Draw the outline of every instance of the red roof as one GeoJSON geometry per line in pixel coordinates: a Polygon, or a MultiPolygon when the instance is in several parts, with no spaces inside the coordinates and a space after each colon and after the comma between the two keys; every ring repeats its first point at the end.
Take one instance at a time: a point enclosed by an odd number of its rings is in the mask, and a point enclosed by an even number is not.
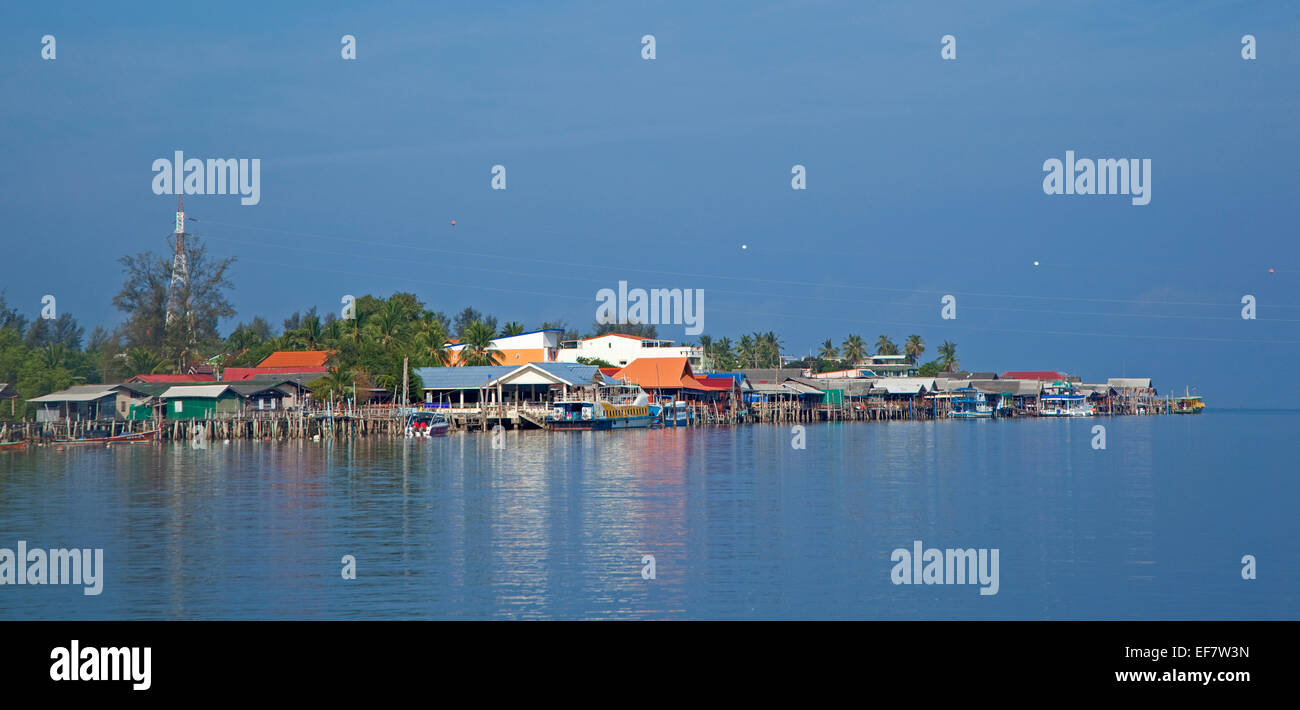
{"type": "Polygon", "coordinates": [[[215,378],[210,374],[139,374],[129,379],[128,382],[141,383],[173,383],[194,382],[215,381],[215,378]]]}
{"type": "Polygon", "coordinates": [[[600,367],[599,369],[601,373],[607,376],[612,377],[616,375],[621,368],[617,367],[600,367]]]}
{"type": "MultiPolygon", "coordinates": [[[[337,351],[278,351],[273,353],[257,365],[258,369],[271,368],[284,368],[321,367],[325,366],[328,360],[337,351]]],[[[299,369],[294,372],[303,372],[304,370],[299,369]]]]}
{"type": "Polygon", "coordinates": [[[731,378],[709,378],[697,376],[694,378],[702,387],[708,390],[721,391],[730,391],[735,385],[735,380],[731,378]]]}
{"type": "Polygon", "coordinates": [[[1063,373],[1052,371],[1009,371],[999,376],[1003,379],[1014,379],[1031,380],[1050,381],[1065,380],[1067,376],[1063,373]]]}
{"type": "Polygon", "coordinates": [[[227,368],[222,372],[223,380],[228,382],[248,380],[256,376],[269,374],[282,375],[287,375],[313,373],[323,373],[328,371],[327,367],[322,366],[318,367],[268,367],[246,368],[227,368]]]}

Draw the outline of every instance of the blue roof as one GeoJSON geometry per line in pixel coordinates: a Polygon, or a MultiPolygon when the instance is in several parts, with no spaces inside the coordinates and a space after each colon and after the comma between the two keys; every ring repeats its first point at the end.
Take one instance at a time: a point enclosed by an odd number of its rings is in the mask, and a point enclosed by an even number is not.
{"type": "Polygon", "coordinates": [[[473,389],[483,387],[510,372],[516,370],[519,366],[451,366],[449,367],[434,367],[414,368],[414,373],[419,376],[424,389],[473,389]]]}
{"type": "MultiPolygon", "coordinates": [[[[419,376],[424,389],[475,389],[493,384],[500,378],[523,367],[531,366],[544,371],[562,380],[572,384],[588,384],[593,382],[599,373],[598,366],[569,363],[528,363],[521,365],[429,367],[414,369],[415,374],[419,376]]],[[[601,383],[617,385],[617,381],[601,374],[601,383]]]]}
{"type": "Polygon", "coordinates": [[[535,368],[545,371],[561,379],[574,384],[588,384],[594,381],[599,371],[598,366],[569,363],[551,362],[553,363],[527,363],[535,368]]]}

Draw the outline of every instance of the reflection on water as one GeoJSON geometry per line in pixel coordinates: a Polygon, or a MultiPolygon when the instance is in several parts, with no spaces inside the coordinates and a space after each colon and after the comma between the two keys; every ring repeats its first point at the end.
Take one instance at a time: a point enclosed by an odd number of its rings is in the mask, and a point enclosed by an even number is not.
{"type": "Polygon", "coordinates": [[[508,432],[505,449],[493,449],[488,435],[455,435],[431,440],[343,442],[239,442],[34,451],[0,455],[0,547],[103,547],[106,567],[103,594],[87,598],[78,587],[0,586],[0,618],[1295,618],[1297,564],[1292,548],[1297,487],[1289,440],[1300,413],[1221,412],[1193,417],[808,425],[805,449],[792,449],[789,427],[568,433],[508,432]],[[1001,554],[1000,592],[982,597],[975,586],[892,585],[890,552],[918,540],[927,547],[998,548],[1001,554]],[[1239,559],[1253,553],[1269,573],[1250,583],[1241,579],[1239,559]],[[1108,449],[1091,449],[1091,425],[1106,424],[1108,449]],[[357,580],[342,579],[342,556],[355,555],[357,580]],[[641,558],[656,558],[656,579],[643,580],[641,558]]]}

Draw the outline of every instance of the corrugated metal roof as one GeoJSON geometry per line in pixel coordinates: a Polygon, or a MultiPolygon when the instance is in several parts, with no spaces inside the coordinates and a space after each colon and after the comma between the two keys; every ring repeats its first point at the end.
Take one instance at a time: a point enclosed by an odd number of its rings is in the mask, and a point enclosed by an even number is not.
{"type": "Polygon", "coordinates": [[[591,384],[597,382],[597,377],[602,382],[606,379],[598,366],[570,363],[550,362],[552,363],[531,363],[522,367],[530,366],[547,372],[571,384],[591,384]]]}
{"type": "Polygon", "coordinates": [[[193,382],[211,382],[216,380],[211,374],[140,374],[130,378],[143,383],[170,383],[193,382]]]}
{"type": "Polygon", "coordinates": [[[84,402],[97,400],[115,394],[118,387],[116,384],[98,384],[94,385],[77,385],[64,390],[28,400],[30,402],[50,403],[57,402],[84,402]]]}
{"type": "Polygon", "coordinates": [[[890,394],[918,394],[923,387],[926,391],[934,391],[936,387],[935,378],[905,377],[891,377],[872,380],[874,388],[884,390],[890,394]]]}
{"type": "Polygon", "coordinates": [[[1151,387],[1151,378],[1142,378],[1112,377],[1107,380],[1108,386],[1118,389],[1147,389],[1151,387]]]}
{"type": "Polygon", "coordinates": [[[229,390],[231,386],[224,384],[214,385],[181,385],[170,387],[158,397],[162,399],[195,398],[217,398],[229,390]]]}
{"type": "Polygon", "coordinates": [[[414,372],[419,376],[424,389],[477,389],[495,383],[496,379],[517,369],[517,366],[452,366],[450,367],[434,367],[414,368],[414,372]]]}
{"type": "Polygon", "coordinates": [[[1067,376],[1063,373],[1054,371],[1009,371],[1001,375],[1002,379],[1040,380],[1055,381],[1065,380],[1067,376]]]}

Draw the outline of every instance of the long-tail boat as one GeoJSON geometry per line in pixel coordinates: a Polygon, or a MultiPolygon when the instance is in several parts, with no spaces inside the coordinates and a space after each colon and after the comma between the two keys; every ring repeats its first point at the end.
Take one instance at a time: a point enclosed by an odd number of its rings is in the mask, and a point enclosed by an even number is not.
{"type": "Polygon", "coordinates": [[[127,433],[109,436],[104,436],[73,438],[54,438],[53,443],[61,445],[81,445],[85,444],[92,445],[147,443],[154,441],[159,432],[158,428],[148,431],[132,433],[127,433]]]}

